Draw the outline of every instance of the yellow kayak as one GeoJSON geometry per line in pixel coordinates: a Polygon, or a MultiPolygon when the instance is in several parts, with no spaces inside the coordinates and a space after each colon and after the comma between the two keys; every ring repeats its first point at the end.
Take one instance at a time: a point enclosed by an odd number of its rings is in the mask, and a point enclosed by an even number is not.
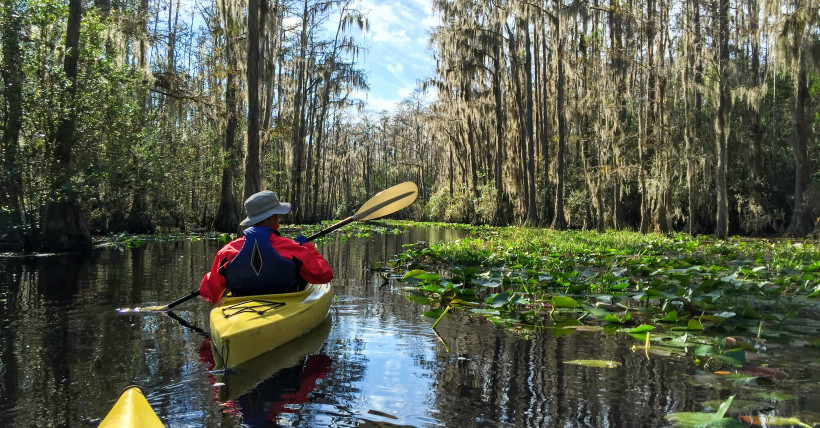
{"type": "Polygon", "coordinates": [[[149,404],[144,395],[142,390],[137,386],[132,386],[123,391],[115,404],[97,428],[131,427],[152,428],[165,427],[149,404]]]}
{"type": "Polygon", "coordinates": [[[286,343],[308,332],[320,324],[327,316],[331,301],[330,284],[315,285],[310,284],[301,292],[224,298],[221,303],[210,311],[210,332],[212,344],[221,367],[233,367],[286,343]]]}

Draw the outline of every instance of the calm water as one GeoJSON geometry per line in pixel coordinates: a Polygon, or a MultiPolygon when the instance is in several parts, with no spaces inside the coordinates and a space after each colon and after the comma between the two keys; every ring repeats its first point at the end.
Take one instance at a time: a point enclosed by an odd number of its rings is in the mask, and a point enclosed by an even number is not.
{"type": "MultiPolygon", "coordinates": [[[[169,303],[196,288],[219,246],[216,242],[149,243],[136,249],[97,248],[89,257],[44,256],[0,258],[0,426],[27,427],[65,426],[83,427],[105,415],[122,389],[131,384],[142,385],[154,410],[168,426],[260,426],[277,424],[300,426],[663,426],[665,414],[675,411],[701,411],[701,401],[727,398],[727,391],[694,385],[692,364],[680,358],[650,358],[630,350],[633,338],[595,333],[578,333],[558,338],[547,332],[524,336],[510,334],[481,319],[459,316],[446,318],[438,325],[439,339],[430,327],[433,321],[420,315],[426,309],[405,299],[398,283],[390,283],[371,271],[402,251],[402,244],[451,239],[458,233],[431,227],[397,235],[332,240],[318,246],[335,271],[334,290],[337,296],[328,321],[310,334],[227,374],[214,370],[208,339],[165,314],[122,315],[116,309],[169,303]],[[573,359],[604,359],[622,362],[622,367],[609,370],[562,364],[573,359]]],[[[192,325],[206,328],[209,305],[198,299],[179,306],[174,314],[192,325]]],[[[803,395],[793,404],[805,410],[819,397],[803,395]]]]}

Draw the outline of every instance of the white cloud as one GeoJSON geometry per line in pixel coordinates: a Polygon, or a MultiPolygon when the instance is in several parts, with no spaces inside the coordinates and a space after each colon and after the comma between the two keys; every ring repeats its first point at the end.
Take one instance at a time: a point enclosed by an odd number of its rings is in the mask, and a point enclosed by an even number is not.
{"type": "Polygon", "coordinates": [[[368,109],[375,112],[379,112],[383,110],[393,111],[400,101],[396,99],[387,99],[375,97],[369,97],[367,100],[368,109]]]}
{"type": "Polygon", "coordinates": [[[401,63],[392,64],[394,63],[388,63],[386,66],[387,70],[391,73],[397,78],[398,78],[402,77],[399,75],[403,74],[404,69],[404,65],[401,63]]]}

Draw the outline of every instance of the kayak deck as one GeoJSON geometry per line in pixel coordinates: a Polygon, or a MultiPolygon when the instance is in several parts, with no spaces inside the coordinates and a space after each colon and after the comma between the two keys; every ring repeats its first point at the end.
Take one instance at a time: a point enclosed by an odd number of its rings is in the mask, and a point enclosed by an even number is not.
{"type": "Polygon", "coordinates": [[[326,318],[331,302],[330,284],[314,285],[310,284],[301,292],[235,297],[228,297],[210,311],[210,329],[212,344],[225,368],[233,367],[292,340],[308,332],[320,324],[326,318]]]}
{"type": "Polygon", "coordinates": [[[122,392],[116,403],[98,426],[98,428],[131,427],[157,428],[164,427],[164,425],[151,407],[140,387],[136,386],[131,386],[122,392]]]}

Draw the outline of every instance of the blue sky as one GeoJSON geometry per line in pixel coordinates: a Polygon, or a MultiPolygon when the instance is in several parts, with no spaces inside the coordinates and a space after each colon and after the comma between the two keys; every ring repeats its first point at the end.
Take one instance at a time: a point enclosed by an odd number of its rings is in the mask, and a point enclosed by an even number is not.
{"type": "Polygon", "coordinates": [[[361,9],[367,12],[370,29],[365,35],[364,41],[368,51],[359,65],[369,73],[370,93],[358,95],[367,102],[367,108],[374,111],[391,110],[402,100],[410,95],[417,85],[417,81],[432,75],[434,70],[434,63],[428,45],[430,28],[435,24],[430,0],[360,0],[361,9]]]}

